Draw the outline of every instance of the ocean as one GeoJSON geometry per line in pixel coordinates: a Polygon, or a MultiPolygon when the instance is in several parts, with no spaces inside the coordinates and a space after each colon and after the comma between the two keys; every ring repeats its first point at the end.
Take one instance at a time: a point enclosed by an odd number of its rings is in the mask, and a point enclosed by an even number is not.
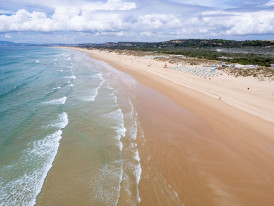
{"type": "Polygon", "coordinates": [[[141,162],[138,149],[137,139],[143,139],[144,135],[138,119],[138,115],[126,90],[121,86],[113,68],[104,62],[92,59],[85,53],[61,48],[39,47],[0,47],[0,206],[36,205],[64,205],[68,201],[85,205],[118,205],[121,198],[130,205],[137,205],[141,200],[138,189],[142,171],[141,162]]]}

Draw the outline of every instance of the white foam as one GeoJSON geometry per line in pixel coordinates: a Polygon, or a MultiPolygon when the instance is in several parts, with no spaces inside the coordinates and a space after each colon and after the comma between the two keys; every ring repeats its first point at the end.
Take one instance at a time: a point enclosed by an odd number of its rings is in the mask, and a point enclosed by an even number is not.
{"type": "Polygon", "coordinates": [[[63,70],[58,70],[59,72],[63,72],[63,70]]]}
{"type": "Polygon", "coordinates": [[[136,150],[134,156],[135,159],[139,162],[140,162],[140,159],[138,150],[136,150]]]}
{"type": "Polygon", "coordinates": [[[122,138],[120,137],[125,137],[126,132],[127,130],[124,126],[124,125],[119,126],[121,127],[112,127],[116,129],[116,133],[118,134],[116,139],[119,140],[122,138]]]}
{"type": "Polygon", "coordinates": [[[121,171],[120,169],[121,173],[120,171],[120,177],[118,191],[118,197],[115,205],[117,206],[119,202],[120,195],[121,189],[121,185],[123,177],[123,172],[124,174],[123,169],[123,160],[121,160],[121,171]]]}
{"type": "Polygon", "coordinates": [[[106,88],[112,90],[113,92],[113,88],[108,84],[107,83],[106,88]]]}
{"type": "Polygon", "coordinates": [[[134,175],[136,179],[136,183],[137,187],[136,189],[137,191],[137,200],[140,204],[141,200],[139,193],[139,183],[141,178],[142,170],[140,159],[138,148],[137,149],[137,144],[133,145],[135,146],[134,159],[138,162],[135,164],[135,168],[134,175]]]}
{"type": "Polygon", "coordinates": [[[131,112],[129,113],[131,113],[131,117],[133,117],[134,112],[134,108],[132,103],[130,99],[129,98],[129,103],[131,108],[131,112]]]}
{"type": "Polygon", "coordinates": [[[57,90],[62,88],[59,86],[60,87],[53,88],[53,90],[57,90]]]}
{"type": "Polygon", "coordinates": [[[35,63],[39,63],[41,61],[37,60],[36,59],[35,63]]]}
{"type": "MultiPolygon", "coordinates": [[[[65,103],[67,99],[67,97],[61,97],[63,98],[55,99],[45,102],[42,102],[42,104],[55,105],[65,104],[65,103]]],[[[59,90],[59,87],[58,88],[59,90]]]]}
{"type": "Polygon", "coordinates": [[[118,145],[121,152],[123,150],[123,146],[122,142],[118,142],[118,145]]]}
{"type": "Polygon", "coordinates": [[[25,150],[22,158],[22,162],[26,160],[40,163],[42,162],[44,166],[36,165],[29,167],[25,168],[24,174],[17,179],[13,179],[8,182],[0,181],[0,205],[10,205],[8,206],[25,205],[32,206],[36,204],[36,198],[41,191],[45,179],[48,173],[51,168],[59,147],[59,142],[62,137],[62,132],[63,131],[59,130],[49,135],[44,138],[45,139],[35,141],[30,145],[29,149],[25,150]]]}
{"type": "Polygon", "coordinates": [[[129,98],[130,108],[131,106],[130,115],[130,116],[133,122],[130,130],[130,135],[133,142],[131,142],[131,145],[135,151],[134,152],[134,159],[136,160],[135,167],[134,175],[136,179],[136,181],[137,189],[136,187],[137,193],[137,200],[139,204],[141,201],[141,199],[139,193],[139,184],[141,177],[142,171],[140,159],[139,153],[136,141],[138,130],[138,123],[137,125],[138,114],[139,113],[135,112],[134,107],[132,103],[129,98]]]}
{"type": "Polygon", "coordinates": [[[110,114],[106,115],[114,120],[118,123],[118,126],[113,127],[113,128],[117,134],[115,137],[115,139],[119,141],[118,144],[120,150],[122,153],[123,147],[123,143],[122,145],[121,138],[124,137],[125,137],[127,129],[125,128],[124,123],[124,119],[123,114],[120,108],[119,108],[113,112],[109,113],[110,114]]]}
{"type": "Polygon", "coordinates": [[[51,124],[47,126],[47,128],[54,127],[60,128],[60,129],[64,128],[68,125],[69,121],[68,120],[68,116],[66,112],[64,112],[58,115],[58,119],[54,122],[51,124]]]}
{"type": "Polygon", "coordinates": [[[135,158],[138,162],[137,166],[136,167],[135,173],[137,185],[138,187],[141,178],[142,168],[141,167],[139,154],[138,150],[136,150],[135,157],[135,158]]]}
{"type": "Polygon", "coordinates": [[[140,160],[135,168],[135,172],[134,174],[136,178],[137,190],[137,200],[140,204],[141,200],[139,192],[139,184],[141,177],[142,169],[141,167],[140,160]]]}
{"type": "Polygon", "coordinates": [[[95,195],[93,197],[97,200],[98,204],[103,205],[117,205],[119,201],[121,186],[121,181],[122,183],[124,173],[123,168],[123,161],[121,158],[120,160],[116,160],[112,162],[108,162],[95,174],[93,174],[92,179],[92,188],[95,195]],[[103,184],[106,183],[108,184],[103,184]]]}
{"type": "MultiPolygon", "coordinates": [[[[119,107],[119,106],[116,101],[116,103],[118,107],[118,109],[105,115],[106,116],[114,120],[118,125],[112,128],[116,131],[117,134],[115,138],[116,139],[120,142],[118,142],[118,146],[119,148],[121,153],[121,157],[122,157],[123,145],[121,139],[123,137],[125,137],[127,129],[125,128],[124,121],[124,117],[122,111],[119,107]]],[[[121,187],[121,185],[123,177],[123,172],[124,174],[123,167],[123,159],[121,159],[120,177],[119,181],[118,190],[118,197],[115,204],[117,206],[119,202],[121,187]]]]}
{"type": "Polygon", "coordinates": [[[74,75],[70,75],[72,76],[66,76],[63,78],[76,79],[76,76],[74,75]]]}
{"type": "Polygon", "coordinates": [[[138,124],[137,126],[137,111],[135,114],[133,126],[131,127],[133,127],[131,131],[131,138],[134,140],[136,140],[137,136],[138,129],[137,128],[138,124]]]}
{"type": "Polygon", "coordinates": [[[75,86],[72,84],[67,85],[70,87],[71,87],[75,86]]]}
{"type": "Polygon", "coordinates": [[[92,96],[87,99],[89,101],[94,102],[96,98],[98,95],[98,91],[101,87],[105,81],[105,79],[103,79],[101,74],[99,75],[98,75],[101,79],[101,81],[98,86],[98,87],[93,89],[91,92],[92,96]]]}
{"type": "MultiPolygon", "coordinates": [[[[48,161],[45,167],[44,166],[44,171],[42,177],[40,181],[37,185],[36,196],[37,197],[41,190],[49,170],[50,170],[52,166],[59,147],[59,142],[62,137],[62,132],[63,131],[59,130],[54,133],[50,135],[48,135],[45,139],[41,141],[37,141],[37,145],[41,146],[38,148],[33,149],[33,153],[34,155],[36,154],[41,155],[41,153],[48,157],[48,161]]],[[[36,197],[31,203],[30,205],[35,205],[36,203],[36,197]]]]}

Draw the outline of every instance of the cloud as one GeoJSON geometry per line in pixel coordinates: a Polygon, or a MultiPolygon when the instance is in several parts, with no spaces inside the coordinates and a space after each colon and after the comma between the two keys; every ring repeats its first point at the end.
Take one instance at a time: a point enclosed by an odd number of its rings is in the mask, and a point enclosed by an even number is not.
{"type": "Polygon", "coordinates": [[[268,6],[274,6],[274,0],[271,0],[264,5],[268,6]]]}
{"type": "Polygon", "coordinates": [[[0,9],[0,14],[14,14],[14,12],[7,10],[0,9]]]}
{"type": "Polygon", "coordinates": [[[0,15],[0,32],[15,31],[37,31],[42,32],[65,31],[88,31],[92,32],[99,31],[115,31],[131,29],[161,29],[174,28],[180,26],[180,21],[176,17],[172,15],[158,14],[149,14],[130,19],[118,13],[113,13],[95,12],[86,10],[82,10],[75,8],[70,8],[60,7],[55,10],[52,16],[48,17],[45,13],[39,12],[29,12],[24,9],[17,11],[15,15],[8,16],[4,15],[0,15]]]}
{"type": "Polygon", "coordinates": [[[130,2],[122,0],[109,0],[105,1],[99,0],[95,1],[85,0],[48,0],[44,1],[30,0],[1,0],[0,4],[0,8],[2,7],[1,4],[5,6],[6,7],[8,7],[19,10],[19,9],[23,9],[30,10],[27,8],[48,8],[53,10],[59,7],[76,8],[84,8],[88,10],[106,10],[110,11],[119,10],[130,10],[136,8],[136,4],[134,2],[130,2]]]}
{"type": "Polygon", "coordinates": [[[162,29],[164,30],[172,28],[178,28],[178,25],[179,27],[181,23],[179,19],[173,15],[159,14],[145,14],[147,15],[140,16],[138,17],[138,21],[137,23],[138,27],[136,28],[151,29],[162,29]]]}
{"type": "Polygon", "coordinates": [[[228,5],[229,1],[225,0],[208,0],[204,1],[198,0],[171,0],[174,2],[185,4],[196,5],[208,7],[219,7],[217,8],[224,7],[229,7],[228,5]]]}
{"type": "Polygon", "coordinates": [[[45,13],[39,12],[29,12],[24,9],[17,11],[15,15],[10,16],[0,15],[0,32],[13,31],[35,31],[42,32],[65,31],[97,31],[112,30],[119,26],[120,18],[116,15],[112,13],[105,15],[99,15],[85,12],[82,14],[80,14],[80,10],[72,8],[57,8],[52,16],[48,17],[45,13]]]}
{"type": "Polygon", "coordinates": [[[10,39],[12,38],[10,35],[6,34],[5,33],[5,38],[10,39]]]}
{"type": "Polygon", "coordinates": [[[121,37],[126,35],[126,32],[120,31],[121,32],[116,32],[116,36],[121,37]]]}
{"type": "Polygon", "coordinates": [[[128,33],[123,31],[119,31],[121,32],[97,32],[93,35],[96,36],[111,36],[109,35],[114,36],[120,37],[128,35],[128,33]]]}
{"type": "Polygon", "coordinates": [[[247,12],[243,13],[235,12],[227,12],[223,11],[209,12],[204,12],[200,17],[192,18],[188,23],[188,25],[192,24],[196,24],[199,28],[199,32],[202,33],[202,29],[206,34],[206,32],[214,34],[229,35],[237,35],[260,34],[274,34],[274,12],[266,10],[265,11],[247,12]]]}
{"type": "MultiPolygon", "coordinates": [[[[98,37],[106,38],[111,36],[111,39],[119,38],[135,40],[149,38],[154,36],[159,39],[162,38],[170,39],[177,38],[186,38],[221,37],[237,35],[250,35],[257,34],[264,35],[269,34],[274,35],[274,13],[271,7],[262,6],[260,9],[251,10],[233,9],[215,9],[207,7],[195,6],[189,4],[193,1],[187,0],[178,0],[160,1],[156,0],[146,1],[141,0],[135,3],[131,0],[109,0],[104,2],[100,1],[91,1],[81,0],[76,2],[76,0],[48,0],[47,2],[55,9],[49,12],[38,10],[32,11],[25,9],[19,9],[14,14],[0,13],[0,32],[82,32],[98,37]]],[[[30,4],[40,3],[44,5],[46,1],[23,0],[19,2],[27,2],[30,4]]],[[[218,0],[211,0],[200,4],[215,4],[218,0]]],[[[192,2],[199,5],[199,1],[196,0],[192,2]]],[[[272,0],[266,4],[270,5],[274,2],[272,0]]],[[[222,0],[221,5],[228,1],[222,0]]]]}
{"type": "Polygon", "coordinates": [[[144,31],[145,32],[141,32],[140,35],[142,36],[149,37],[150,37],[154,34],[152,32],[144,31]]]}
{"type": "Polygon", "coordinates": [[[30,13],[25,10],[20,10],[14,15],[8,16],[4,15],[0,15],[0,32],[13,31],[48,31],[49,24],[50,24],[52,20],[48,19],[45,13],[38,12],[34,12],[30,13]]]}

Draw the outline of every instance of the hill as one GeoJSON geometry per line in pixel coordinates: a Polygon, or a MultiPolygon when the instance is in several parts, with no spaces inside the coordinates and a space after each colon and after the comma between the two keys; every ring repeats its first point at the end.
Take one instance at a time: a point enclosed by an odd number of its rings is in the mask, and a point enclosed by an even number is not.
{"type": "Polygon", "coordinates": [[[79,46],[90,48],[124,49],[130,50],[141,51],[147,51],[159,53],[181,55],[203,59],[214,60],[218,60],[229,63],[238,63],[246,65],[256,65],[270,67],[274,62],[274,41],[261,41],[257,40],[239,41],[230,40],[214,39],[179,39],[177,40],[173,40],[161,42],[109,42],[101,44],[83,44],[79,46]]]}

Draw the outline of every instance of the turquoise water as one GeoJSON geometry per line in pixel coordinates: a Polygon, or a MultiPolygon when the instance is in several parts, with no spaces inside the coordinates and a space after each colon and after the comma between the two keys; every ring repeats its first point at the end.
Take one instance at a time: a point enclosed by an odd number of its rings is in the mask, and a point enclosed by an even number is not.
{"type": "Polygon", "coordinates": [[[96,170],[88,171],[88,181],[90,192],[90,203],[105,205],[117,205],[120,197],[121,183],[127,176],[134,176],[133,180],[128,180],[128,187],[135,191],[130,191],[132,202],[140,202],[138,187],[141,175],[141,166],[136,142],[137,128],[137,115],[129,98],[124,97],[119,101],[119,91],[107,82],[111,75],[106,72],[110,67],[101,62],[90,59],[87,54],[60,48],[34,47],[0,47],[0,176],[0,205],[35,205],[37,197],[42,190],[46,178],[50,169],[54,167],[54,161],[58,153],[58,149],[62,144],[63,139],[72,137],[84,144],[87,140],[92,162],[95,157],[102,156],[101,160],[96,162],[96,170]]]}

